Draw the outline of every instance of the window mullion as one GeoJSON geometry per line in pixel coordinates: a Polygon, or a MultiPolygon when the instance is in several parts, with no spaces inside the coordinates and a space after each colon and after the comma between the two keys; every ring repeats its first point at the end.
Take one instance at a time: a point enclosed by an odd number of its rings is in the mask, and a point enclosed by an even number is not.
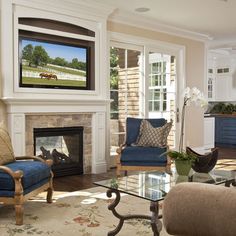
{"type": "Polygon", "coordinates": [[[128,105],[127,107],[128,103],[127,105],[128,95],[128,51],[129,50],[125,49],[125,92],[124,90],[125,94],[125,116],[127,119],[128,113],[128,105]]]}

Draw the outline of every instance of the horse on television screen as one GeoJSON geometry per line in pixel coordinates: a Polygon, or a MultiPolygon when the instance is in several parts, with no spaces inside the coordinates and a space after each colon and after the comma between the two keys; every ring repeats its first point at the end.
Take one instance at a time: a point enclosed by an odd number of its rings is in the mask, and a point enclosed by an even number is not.
{"type": "Polygon", "coordinates": [[[49,80],[52,79],[58,80],[57,75],[51,73],[47,73],[43,72],[38,75],[42,78],[41,79],[45,78],[49,80]]]}

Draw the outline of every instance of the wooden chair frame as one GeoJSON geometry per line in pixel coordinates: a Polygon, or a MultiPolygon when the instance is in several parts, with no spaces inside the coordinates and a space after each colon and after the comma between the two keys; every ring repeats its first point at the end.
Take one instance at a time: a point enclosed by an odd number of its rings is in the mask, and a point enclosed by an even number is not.
{"type": "Polygon", "coordinates": [[[125,171],[125,175],[127,175],[127,171],[150,171],[155,170],[160,171],[164,171],[168,173],[172,172],[171,171],[171,159],[167,154],[167,165],[165,166],[130,166],[122,165],[120,160],[121,158],[121,154],[123,149],[127,146],[126,144],[122,144],[116,151],[118,155],[116,157],[116,167],[117,167],[116,171],[116,175],[119,176],[121,171],[125,171]]]}
{"type": "MultiPolygon", "coordinates": [[[[29,193],[25,195],[23,193],[23,187],[21,181],[24,174],[23,172],[19,170],[14,172],[9,168],[5,166],[0,166],[0,169],[8,174],[13,178],[15,185],[15,193],[13,197],[0,197],[0,202],[4,203],[5,204],[10,204],[15,205],[16,225],[22,225],[23,223],[23,216],[24,208],[23,206],[24,202],[43,191],[47,190],[47,201],[48,203],[52,203],[53,188],[53,173],[51,170],[51,176],[48,182],[36,189],[29,193]]],[[[44,160],[38,157],[32,156],[23,156],[19,157],[16,157],[16,160],[25,160],[40,161],[45,163],[49,166],[53,164],[52,160],[48,160],[44,161],[44,160]]]]}

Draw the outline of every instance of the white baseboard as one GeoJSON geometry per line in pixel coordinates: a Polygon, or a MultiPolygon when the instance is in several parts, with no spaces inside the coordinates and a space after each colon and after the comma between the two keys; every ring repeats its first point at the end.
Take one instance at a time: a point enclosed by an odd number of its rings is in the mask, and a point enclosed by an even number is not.
{"type": "Polygon", "coordinates": [[[105,163],[100,163],[98,164],[97,162],[96,167],[95,165],[93,169],[92,167],[92,174],[96,174],[103,173],[107,172],[107,164],[105,163]]]}

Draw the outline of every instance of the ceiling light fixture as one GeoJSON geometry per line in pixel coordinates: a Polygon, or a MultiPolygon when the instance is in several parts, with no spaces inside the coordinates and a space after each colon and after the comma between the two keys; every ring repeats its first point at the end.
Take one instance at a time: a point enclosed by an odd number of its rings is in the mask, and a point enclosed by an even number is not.
{"type": "Polygon", "coordinates": [[[138,7],[140,8],[136,8],[135,11],[141,13],[142,13],[150,11],[150,8],[144,7],[138,7]]]}

